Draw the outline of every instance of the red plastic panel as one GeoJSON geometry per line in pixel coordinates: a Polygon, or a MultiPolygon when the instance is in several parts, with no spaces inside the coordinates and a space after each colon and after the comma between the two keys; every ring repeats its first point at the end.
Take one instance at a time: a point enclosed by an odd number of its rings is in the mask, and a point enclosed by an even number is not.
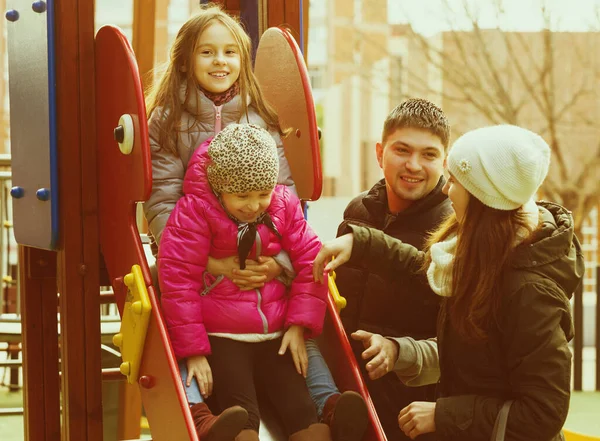
{"type": "Polygon", "coordinates": [[[361,394],[366,401],[369,412],[370,425],[362,441],[386,441],[387,439],[384,433],[360,370],[345,332],[332,297],[328,296],[327,314],[323,334],[319,340],[320,347],[335,380],[336,384],[341,391],[353,390],[361,394]]]}
{"type": "Polygon", "coordinates": [[[178,370],[162,318],[136,224],[136,202],[146,200],[150,193],[152,184],[148,133],[144,100],[138,68],[134,54],[124,34],[114,26],[103,26],[96,35],[96,98],[99,198],[99,224],[101,248],[119,307],[123,307],[126,290],[121,277],[130,272],[133,264],[141,265],[153,309],[147,336],[139,375],[147,377],[149,388],[141,388],[142,397],[154,441],[190,440],[198,441],[184,391],[179,379],[178,370]],[[134,130],[133,148],[130,154],[123,154],[113,136],[113,132],[123,114],[128,114],[132,117],[134,130]]]}
{"type": "Polygon", "coordinates": [[[304,200],[316,200],[320,197],[322,189],[322,175],[317,122],[308,72],[300,50],[294,39],[287,30],[279,28],[269,28],[261,38],[257,51],[254,71],[267,101],[276,109],[283,127],[291,129],[291,133],[284,139],[285,151],[300,198],[304,200]]]}
{"type": "MultiPolygon", "coordinates": [[[[165,326],[161,316],[150,273],[136,226],[135,203],[147,199],[151,189],[151,168],[145,108],[137,64],[130,46],[122,32],[117,27],[105,26],[99,30],[96,39],[96,87],[100,241],[108,272],[111,279],[119,307],[122,308],[126,292],[122,277],[131,271],[133,263],[141,266],[151,300],[153,311],[148,331],[139,376],[145,378],[146,387],[141,388],[143,402],[155,441],[189,440],[197,441],[193,424],[165,326]],[[122,154],[113,136],[113,131],[123,114],[130,114],[134,122],[134,145],[130,155],[122,154]]],[[[294,101],[297,107],[279,113],[301,132],[299,138],[292,132],[292,140],[286,140],[285,146],[300,193],[306,199],[317,199],[321,191],[321,174],[319,148],[314,110],[305,66],[301,58],[295,63],[304,69],[304,75],[296,85],[302,85],[303,99],[294,101]]],[[[320,342],[336,382],[341,390],[356,390],[366,399],[369,408],[371,424],[363,441],[382,441],[386,440],[333,302],[330,297],[324,334],[320,342]]],[[[286,48],[295,47],[295,56],[300,53],[290,35],[279,29],[274,29],[272,33],[286,48]]],[[[294,90],[294,85],[278,83],[281,90],[294,90]]],[[[270,63],[279,64],[275,59],[270,63]]]]}

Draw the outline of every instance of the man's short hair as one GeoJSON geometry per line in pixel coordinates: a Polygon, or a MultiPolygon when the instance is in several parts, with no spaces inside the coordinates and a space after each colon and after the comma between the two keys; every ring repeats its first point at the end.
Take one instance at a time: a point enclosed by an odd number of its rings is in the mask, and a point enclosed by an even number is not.
{"type": "Polygon", "coordinates": [[[445,150],[447,150],[450,136],[450,127],[445,114],[440,108],[428,100],[417,98],[411,98],[403,102],[392,110],[385,121],[382,136],[382,144],[384,144],[389,136],[398,129],[405,128],[416,128],[426,130],[439,137],[443,145],[445,150]]]}

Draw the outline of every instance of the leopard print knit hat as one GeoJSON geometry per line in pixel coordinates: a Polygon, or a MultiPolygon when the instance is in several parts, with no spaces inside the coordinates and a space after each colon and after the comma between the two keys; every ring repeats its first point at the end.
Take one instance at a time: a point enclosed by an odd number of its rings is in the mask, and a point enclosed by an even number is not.
{"type": "Polygon", "coordinates": [[[215,136],[209,145],[208,152],[211,162],[207,168],[207,176],[214,193],[244,193],[254,191],[272,190],[277,184],[279,165],[277,149],[275,141],[267,131],[254,124],[230,124],[215,136]]]}

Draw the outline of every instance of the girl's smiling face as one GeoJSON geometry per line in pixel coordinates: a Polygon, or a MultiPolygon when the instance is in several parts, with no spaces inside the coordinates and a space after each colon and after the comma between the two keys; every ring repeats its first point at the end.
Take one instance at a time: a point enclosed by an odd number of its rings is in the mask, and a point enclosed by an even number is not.
{"type": "Polygon", "coordinates": [[[215,20],[210,23],[201,34],[198,40],[193,58],[194,62],[193,68],[195,77],[199,85],[204,89],[212,93],[221,93],[227,91],[238,79],[240,74],[241,60],[239,46],[233,34],[225,25],[220,22],[215,20]]]}
{"type": "Polygon", "coordinates": [[[452,174],[447,171],[445,172],[446,178],[446,183],[443,189],[443,193],[447,195],[449,198],[456,215],[457,221],[462,224],[466,212],[470,197],[470,193],[456,180],[452,174]]]}
{"type": "Polygon", "coordinates": [[[236,218],[238,221],[248,223],[255,222],[259,216],[265,212],[270,205],[273,189],[270,190],[254,191],[243,193],[222,193],[221,198],[223,205],[229,214],[236,218]]]}

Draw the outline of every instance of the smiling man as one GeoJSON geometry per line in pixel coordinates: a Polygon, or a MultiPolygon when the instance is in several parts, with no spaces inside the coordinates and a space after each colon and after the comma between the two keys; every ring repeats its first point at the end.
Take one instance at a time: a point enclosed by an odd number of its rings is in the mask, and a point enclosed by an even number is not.
{"type": "MultiPolygon", "coordinates": [[[[443,169],[448,146],[450,130],[447,119],[442,110],[429,101],[418,99],[409,99],[393,109],[385,121],[381,143],[376,144],[376,156],[385,177],[369,190],[354,198],[346,209],[338,233],[345,232],[347,223],[380,229],[389,235],[422,249],[429,231],[433,230],[452,210],[448,198],[441,192],[444,184],[443,169]]],[[[434,294],[427,285],[414,278],[405,280],[401,285],[388,284],[363,268],[346,265],[338,268],[336,281],[342,295],[346,297],[348,304],[341,314],[348,335],[358,329],[369,331],[359,335],[367,341],[370,332],[392,337],[408,337],[423,339],[435,336],[439,297],[434,294]]],[[[392,441],[408,439],[398,427],[398,412],[413,401],[423,401],[434,397],[435,387],[409,388],[403,385],[393,372],[375,381],[368,379],[365,363],[361,364],[365,378],[388,440],[392,441]]],[[[363,345],[359,339],[353,342],[357,359],[362,360],[363,345]]]]}

